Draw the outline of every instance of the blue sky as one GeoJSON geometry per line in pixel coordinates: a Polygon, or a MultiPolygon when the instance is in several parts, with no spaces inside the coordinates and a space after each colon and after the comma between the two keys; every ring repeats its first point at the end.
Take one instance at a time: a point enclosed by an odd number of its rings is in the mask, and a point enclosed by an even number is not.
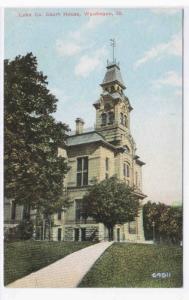
{"type": "Polygon", "coordinates": [[[165,202],[170,204],[182,200],[181,188],[182,184],[182,93],[182,11],[174,9],[86,9],[57,8],[41,9],[16,9],[6,9],[5,16],[5,58],[13,59],[18,54],[24,55],[28,52],[32,52],[38,59],[39,68],[48,76],[49,87],[59,100],[56,119],[68,123],[73,130],[75,126],[74,121],[77,117],[82,117],[85,121],[85,128],[93,126],[95,122],[95,110],[91,104],[99,98],[100,90],[99,84],[103,81],[107,59],[111,60],[111,48],[109,44],[109,38],[115,38],[117,43],[116,52],[116,58],[120,63],[122,75],[127,88],[126,93],[134,109],[131,113],[131,130],[137,145],[138,155],[147,163],[143,170],[143,189],[148,196],[148,200],[165,202]],[[85,16],[85,12],[104,12],[113,14],[109,16],[85,16]],[[81,16],[62,16],[67,12],[77,12],[81,16]],[[46,16],[50,13],[57,13],[57,16],[46,16]],[[32,13],[27,18],[24,13],[32,13]],[[115,13],[121,10],[121,15],[115,13]]]}

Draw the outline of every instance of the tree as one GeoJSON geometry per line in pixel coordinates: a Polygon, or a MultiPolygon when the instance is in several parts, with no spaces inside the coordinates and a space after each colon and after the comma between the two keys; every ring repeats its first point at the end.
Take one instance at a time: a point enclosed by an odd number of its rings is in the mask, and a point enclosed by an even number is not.
{"type": "Polygon", "coordinates": [[[123,182],[119,181],[115,176],[105,180],[98,183],[91,187],[87,194],[83,197],[84,216],[87,217],[89,216],[94,218],[98,222],[103,223],[108,229],[109,235],[109,239],[112,239],[113,235],[113,227],[117,224],[124,224],[122,223],[133,221],[136,216],[137,216],[139,207],[139,200],[135,194],[133,193],[133,189],[128,186],[123,182]]]}
{"type": "Polygon", "coordinates": [[[162,203],[153,203],[149,201],[143,206],[143,213],[145,238],[148,240],[151,239],[153,239],[153,223],[154,221],[155,229],[155,236],[156,240],[159,240],[160,238],[160,230],[159,230],[161,223],[161,217],[163,214],[166,208],[166,205],[162,203]]]}
{"type": "Polygon", "coordinates": [[[153,237],[153,221],[155,224],[155,237],[156,241],[164,241],[168,242],[177,243],[181,241],[182,239],[182,208],[180,207],[174,207],[161,203],[153,203],[149,201],[143,206],[144,226],[145,235],[146,239],[152,239],[153,237]]]}
{"type": "Polygon", "coordinates": [[[64,204],[66,207],[65,198],[63,193],[64,181],[64,177],[68,169],[66,161],[63,157],[58,156],[58,146],[63,145],[68,130],[68,126],[60,122],[56,122],[52,115],[56,110],[56,104],[58,100],[52,95],[47,87],[47,77],[37,70],[37,60],[31,52],[25,56],[17,56],[13,61],[5,60],[4,69],[4,128],[5,132],[4,157],[5,183],[5,197],[14,200],[16,204],[24,205],[27,209],[25,210],[36,209],[45,214],[51,214],[64,204]]]}

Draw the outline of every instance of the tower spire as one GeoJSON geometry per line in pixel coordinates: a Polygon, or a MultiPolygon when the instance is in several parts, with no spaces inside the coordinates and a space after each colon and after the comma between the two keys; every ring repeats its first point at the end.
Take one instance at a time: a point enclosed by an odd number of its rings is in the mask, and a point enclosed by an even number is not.
{"type": "Polygon", "coordinates": [[[114,38],[113,38],[111,39],[110,40],[110,45],[112,48],[112,62],[115,63],[116,62],[115,57],[115,52],[116,42],[114,38]]]}

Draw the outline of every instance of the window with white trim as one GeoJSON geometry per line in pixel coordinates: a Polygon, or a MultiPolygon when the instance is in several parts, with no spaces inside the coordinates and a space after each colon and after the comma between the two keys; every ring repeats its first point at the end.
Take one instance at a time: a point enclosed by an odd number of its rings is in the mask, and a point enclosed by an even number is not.
{"type": "Polygon", "coordinates": [[[84,186],[88,185],[88,157],[82,157],[77,159],[77,186],[84,186]]]}

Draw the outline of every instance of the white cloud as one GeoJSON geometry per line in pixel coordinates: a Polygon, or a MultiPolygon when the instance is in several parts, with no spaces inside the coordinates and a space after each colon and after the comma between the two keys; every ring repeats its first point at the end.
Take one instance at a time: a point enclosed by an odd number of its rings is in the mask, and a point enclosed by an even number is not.
{"type": "Polygon", "coordinates": [[[144,53],[143,57],[136,61],[134,65],[134,69],[136,69],[147,62],[154,59],[159,59],[167,55],[181,56],[182,54],[182,38],[181,33],[179,33],[171,37],[171,39],[166,43],[162,43],[157,45],[144,53]]]}
{"type": "Polygon", "coordinates": [[[86,36],[91,30],[95,30],[96,28],[97,27],[107,20],[108,17],[100,17],[92,16],[88,18],[88,19],[80,28],[74,31],[68,33],[67,37],[66,37],[62,39],[58,39],[56,42],[56,50],[59,55],[64,57],[69,56],[74,56],[89,48],[91,46],[85,46],[90,43],[86,43],[86,36]]]}
{"type": "Polygon", "coordinates": [[[80,44],[75,41],[76,42],[72,41],[57,40],[56,43],[56,49],[59,55],[64,56],[72,56],[78,54],[81,50],[82,48],[80,44]]]}
{"type": "Polygon", "coordinates": [[[170,86],[177,87],[177,88],[182,86],[182,78],[179,74],[174,71],[170,71],[166,73],[163,77],[158,79],[154,81],[155,86],[158,87],[164,86],[166,85],[170,86]]]}
{"type": "Polygon", "coordinates": [[[170,15],[174,15],[181,11],[181,9],[169,8],[154,8],[156,9],[151,9],[151,13],[152,12],[155,14],[161,14],[170,15]]]}
{"type": "Polygon", "coordinates": [[[104,47],[94,52],[90,54],[92,55],[83,55],[80,59],[78,63],[75,67],[75,69],[74,71],[76,76],[79,76],[86,77],[93,71],[98,67],[99,67],[102,65],[103,57],[107,56],[106,55],[106,51],[104,47]]]}

